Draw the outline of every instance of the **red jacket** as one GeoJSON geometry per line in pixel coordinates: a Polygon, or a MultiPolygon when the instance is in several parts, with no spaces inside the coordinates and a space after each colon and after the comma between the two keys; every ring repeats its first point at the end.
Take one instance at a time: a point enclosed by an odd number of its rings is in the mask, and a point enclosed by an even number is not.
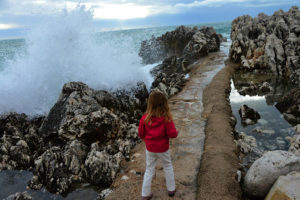
{"type": "Polygon", "coordinates": [[[174,121],[168,122],[166,122],[164,117],[152,117],[151,120],[152,121],[151,125],[147,125],[144,121],[147,115],[143,115],[141,119],[139,124],[138,133],[140,138],[145,141],[146,147],[148,151],[158,153],[164,152],[168,150],[169,148],[169,138],[176,138],[178,134],[178,133],[173,122],[174,121]]]}

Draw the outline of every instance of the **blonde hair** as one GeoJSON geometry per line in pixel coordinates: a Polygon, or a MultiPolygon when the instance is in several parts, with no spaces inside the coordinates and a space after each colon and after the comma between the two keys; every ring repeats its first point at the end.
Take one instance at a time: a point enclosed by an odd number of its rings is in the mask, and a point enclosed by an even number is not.
{"type": "Polygon", "coordinates": [[[171,112],[169,108],[167,99],[163,93],[159,91],[152,91],[149,96],[148,100],[146,113],[147,115],[145,119],[145,123],[147,124],[152,123],[151,121],[151,117],[160,117],[164,116],[166,122],[168,121],[172,121],[173,119],[171,112]]]}

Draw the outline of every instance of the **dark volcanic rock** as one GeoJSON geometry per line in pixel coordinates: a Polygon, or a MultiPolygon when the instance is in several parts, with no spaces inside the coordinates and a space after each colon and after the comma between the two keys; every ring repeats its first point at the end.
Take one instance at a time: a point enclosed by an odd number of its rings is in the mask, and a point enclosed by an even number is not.
{"type": "Polygon", "coordinates": [[[259,118],[260,120],[260,116],[258,112],[244,104],[244,106],[243,104],[239,110],[239,113],[241,117],[242,121],[243,124],[246,125],[252,124],[256,123],[259,118]]]}
{"type": "Polygon", "coordinates": [[[273,73],[277,75],[291,80],[295,84],[300,84],[300,37],[299,33],[300,27],[300,14],[298,7],[294,6],[287,12],[280,10],[274,13],[271,17],[261,13],[255,19],[247,15],[236,18],[232,23],[232,28],[231,35],[232,43],[230,51],[230,58],[236,62],[241,63],[240,69],[249,71],[268,72],[273,73]]]}

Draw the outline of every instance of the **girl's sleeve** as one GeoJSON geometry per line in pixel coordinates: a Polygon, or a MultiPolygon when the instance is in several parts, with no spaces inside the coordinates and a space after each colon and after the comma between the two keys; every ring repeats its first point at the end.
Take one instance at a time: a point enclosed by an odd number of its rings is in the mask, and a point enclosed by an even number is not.
{"type": "Polygon", "coordinates": [[[144,122],[144,118],[143,116],[140,120],[138,130],[138,134],[141,139],[144,139],[145,137],[145,127],[144,122]]]}
{"type": "Polygon", "coordinates": [[[169,138],[176,138],[178,135],[178,131],[176,129],[173,121],[169,121],[171,122],[167,122],[166,127],[166,132],[169,138]]]}

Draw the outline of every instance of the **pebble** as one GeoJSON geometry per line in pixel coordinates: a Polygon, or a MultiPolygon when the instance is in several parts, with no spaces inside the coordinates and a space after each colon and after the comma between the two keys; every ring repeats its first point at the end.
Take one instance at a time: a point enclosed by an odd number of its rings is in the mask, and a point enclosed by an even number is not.
{"type": "Polygon", "coordinates": [[[241,179],[242,175],[240,170],[237,170],[236,174],[237,172],[237,181],[240,182],[241,182],[241,179]]]}
{"type": "Polygon", "coordinates": [[[125,181],[129,179],[129,177],[125,175],[121,177],[122,178],[120,179],[125,181]]]}

